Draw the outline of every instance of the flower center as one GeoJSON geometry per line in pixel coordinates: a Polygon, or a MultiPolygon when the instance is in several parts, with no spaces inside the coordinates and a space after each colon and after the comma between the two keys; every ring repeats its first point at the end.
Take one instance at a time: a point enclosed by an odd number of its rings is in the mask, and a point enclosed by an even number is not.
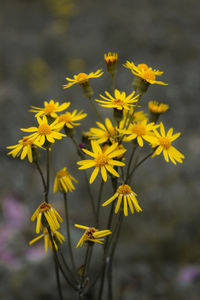
{"type": "Polygon", "coordinates": [[[47,202],[43,202],[39,207],[38,209],[40,210],[38,211],[42,213],[47,211],[51,209],[51,205],[46,203],[47,202]]]}
{"type": "Polygon", "coordinates": [[[114,102],[112,103],[116,105],[123,106],[124,105],[124,101],[120,99],[115,99],[111,102],[114,102]]]}
{"type": "Polygon", "coordinates": [[[117,193],[123,195],[128,195],[132,194],[132,191],[129,185],[124,184],[118,187],[120,188],[117,189],[117,193]]]}
{"type": "Polygon", "coordinates": [[[45,123],[43,123],[39,125],[38,132],[40,135],[47,135],[51,133],[51,129],[49,125],[45,123]]]}
{"type": "Polygon", "coordinates": [[[148,70],[148,66],[145,64],[138,64],[137,68],[140,70],[148,71],[146,70],[148,70]]]}
{"type": "Polygon", "coordinates": [[[145,70],[142,74],[142,78],[145,80],[155,80],[155,75],[153,71],[154,70],[145,70]]]}
{"type": "Polygon", "coordinates": [[[86,230],[86,234],[89,239],[95,239],[93,235],[93,232],[94,234],[97,230],[93,227],[91,227],[86,230]]]}
{"type": "Polygon", "coordinates": [[[106,155],[102,154],[101,155],[97,155],[99,156],[95,159],[96,165],[97,167],[101,167],[106,165],[108,163],[109,159],[106,155]]]}
{"type": "Polygon", "coordinates": [[[80,73],[76,76],[78,77],[76,78],[79,84],[83,84],[87,82],[88,82],[88,75],[85,73],[80,73]]]}
{"type": "Polygon", "coordinates": [[[34,142],[27,137],[25,137],[22,139],[22,143],[24,146],[28,145],[32,145],[33,143],[34,142]]]}
{"type": "Polygon", "coordinates": [[[170,142],[169,138],[165,137],[160,137],[159,139],[161,147],[162,146],[164,147],[162,148],[168,149],[171,145],[171,140],[170,142]]]}
{"type": "Polygon", "coordinates": [[[56,108],[54,104],[47,104],[44,109],[45,114],[50,114],[55,111],[56,111],[56,108]]]}
{"type": "Polygon", "coordinates": [[[69,174],[64,170],[59,170],[61,171],[57,172],[57,176],[60,178],[67,176],[69,174]]]}
{"type": "Polygon", "coordinates": [[[48,235],[48,229],[45,227],[43,230],[43,234],[46,235],[48,235]]]}
{"type": "Polygon", "coordinates": [[[132,132],[138,135],[136,136],[142,136],[146,134],[146,131],[145,126],[140,123],[136,124],[135,124],[132,131],[134,131],[132,132]]]}
{"type": "Polygon", "coordinates": [[[59,118],[59,122],[63,122],[64,121],[66,123],[68,123],[72,121],[72,118],[70,113],[68,112],[64,114],[62,114],[59,118]]]}

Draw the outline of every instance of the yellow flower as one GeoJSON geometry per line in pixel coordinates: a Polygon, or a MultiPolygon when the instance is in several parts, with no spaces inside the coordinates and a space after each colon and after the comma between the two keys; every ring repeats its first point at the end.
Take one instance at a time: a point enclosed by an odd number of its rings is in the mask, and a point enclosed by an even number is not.
{"type": "Polygon", "coordinates": [[[94,242],[102,244],[104,243],[104,239],[102,237],[109,235],[112,233],[110,230],[102,230],[100,231],[93,227],[89,227],[81,225],[75,224],[74,226],[78,228],[85,229],[85,231],[78,243],[77,242],[76,248],[80,247],[85,243],[92,242],[92,243],[94,242]]]}
{"type": "Polygon", "coordinates": [[[71,192],[76,189],[75,188],[72,182],[73,181],[77,183],[79,182],[72,176],[67,172],[67,168],[66,167],[57,172],[54,183],[53,191],[55,194],[58,190],[58,189],[62,192],[71,192]]]}
{"type": "Polygon", "coordinates": [[[120,131],[124,134],[128,134],[129,136],[124,139],[127,143],[128,142],[132,140],[137,139],[137,143],[138,143],[140,147],[143,147],[143,139],[149,142],[154,142],[155,138],[153,131],[153,129],[157,128],[160,125],[155,125],[153,122],[148,124],[146,118],[145,120],[130,124],[127,130],[122,130],[120,131]]]}
{"type": "Polygon", "coordinates": [[[154,84],[167,85],[167,84],[161,81],[157,81],[156,78],[156,76],[159,76],[163,74],[164,73],[158,70],[153,69],[145,64],[138,64],[137,66],[132,62],[127,61],[126,64],[124,64],[125,67],[131,69],[131,72],[138,77],[142,78],[142,79],[150,84],[154,84]]]}
{"type": "Polygon", "coordinates": [[[45,116],[43,116],[42,120],[39,116],[37,119],[39,125],[38,129],[37,127],[31,127],[26,129],[22,128],[21,130],[25,132],[36,132],[29,136],[34,142],[41,146],[44,145],[44,144],[46,140],[51,143],[55,143],[55,139],[62,139],[62,137],[67,136],[59,132],[58,131],[62,129],[63,125],[63,123],[58,123],[58,122],[57,118],[53,123],[49,125],[48,122],[47,117],[45,116]]]}
{"type": "Polygon", "coordinates": [[[109,118],[106,118],[105,121],[105,125],[99,122],[96,122],[99,128],[90,128],[90,139],[95,139],[99,142],[97,143],[103,143],[107,141],[108,140],[112,142],[114,142],[114,140],[118,135],[119,137],[118,131],[117,133],[117,128],[114,128],[109,118]]]}
{"type": "Polygon", "coordinates": [[[66,109],[70,106],[71,103],[70,102],[64,103],[60,105],[59,106],[59,102],[54,102],[54,100],[50,100],[49,102],[45,101],[44,104],[44,108],[34,107],[36,106],[31,106],[31,109],[28,111],[36,113],[35,117],[40,117],[46,115],[44,116],[49,116],[53,118],[57,118],[58,117],[57,112],[60,112],[66,109]]]}
{"type": "Polygon", "coordinates": [[[68,88],[77,83],[80,85],[88,84],[90,78],[96,78],[100,77],[103,73],[101,69],[97,70],[94,74],[94,72],[89,73],[91,74],[81,73],[77,74],[79,75],[75,75],[74,74],[73,79],[71,79],[67,77],[66,76],[66,80],[68,81],[68,84],[64,85],[63,86],[64,89],[68,88]]]}
{"type": "Polygon", "coordinates": [[[176,166],[176,161],[180,163],[184,162],[181,160],[184,159],[184,155],[171,145],[171,143],[179,137],[181,133],[180,132],[173,135],[173,128],[169,129],[169,130],[166,135],[163,123],[160,123],[160,132],[159,134],[157,130],[154,130],[154,131],[156,138],[156,139],[152,144],[153,147],[157,147],[153,155],[153,157],[162,153],[166,161],[169,162],[170,159],[176,166]]]}
{"type": "Polygon", "coordinates": [[[31,218],[31,221],[34,222],[37,217],[36,228],[36,233],[39,233],[43,226],[45,226],[45,222],[46,224],[47,222],[50,227],[51,231],[55,232],[60,226],[58,222],[58,219],[61,223],[63,221],[60,215],[59,214],[49,203],[43,202],[43,203],[39,205],[39,206],[33,214],[31,218]]]}
{"type": "MultiPolygon", "coordinates": [[[[42,238],[44,238],[45,253],[47,253],[48,247],[51,249],[52,249],[52,245],[50,237],[48,231],[49,230],[45,227],[43,230],[43,233],[29,242],[29,245],[31,245],[42,238]]],[[[54,244],[56,250],[58,250],[58,241],[61,245],[65,239],[63,235],[57,231],[53,232],[52,233],[52,237],[54,244]]]]}
{"type": "Polygon", "coordinates": [[[144,119],[148,119],[147,116],[146,112],[145,114],[143,110],[139,111],[134,111],[134,108],[130,108],[130,110],[128,110],[124,111],[124,122],[126,119],[126,125],[131,117],[132,118],[132,122],[136,122],[146,120],[144,119]],[[133,119],[132,117],[133,114],[133,119]]]}
{"type": "Polygon", "coordinates": [[[124,215],[127,216],[128,216],[128,205],[132,214],[134,213],[134,208],[135,206],[135,210],[138,212],[142,211],[135,196],[136,196],[136,193],[134,193],[129,185],[125,184],[119,186],[115,194],[105,202],[101,205],[104,206],[105,206],[109,204],[117,198],[117,204],[115,208],[115,213],[117,214],[120,208],[123,199],[124,205],[124,215]]]}
{"type": "Polygon", "coordinates": [[[28,137],[24,137],[20,140],[19,140],[17,145],[9,146],[5,148],[9,149],[13,149],[7,154],[13,156],[13,158],[21,156],[20,157],[21,161],[22,160],[27,156],[30,163],[34,162],[33,161],[33,152],[35,148],[36,150],[36,146],[40,146],[33,141],[33,140],[28,137]]]}
{"type": "Polygon", "coordinates": [[[160,104],[156,101],[149,101],[148,104],[149,111],[154,114],[161,114],[165,112],[169,109],[169,105],[161,103],[160,104]]]}
{"type": "Polygon", "coordinates": [[[65,126],[71,129],[75,126],[79,126],[80,124],[81,123],[76,123],[76,121],[78,121],[86,117],[88,115],[85,113],[82,112],[84,111],[81,111],[77,113],[77,110],[74,110],[72,113],[68,112],[65,113],[60,115],[58,119],[58,122],[64,122],[64,126],[65,126]]]}
{"type": "Polygon", "coordinates": [[[119,54],[115,53],[108,52],[108,54],[104,54],[104,59],[107,65],[110,65],[116,63],[118,59],[118,55],[119,54]]]}
{"type": "Polygon", "coordinates": [[[78,168],[81,169],[85,169],[93,167],[95,167],[95,168],[91,175],[90,180],[90,184],[93,183],[99,172],[99,170],[101,170],[101,174],[104,181],[107,181],[107,171],[111,173],[113,175],[117,177],[121,177],[120,176],[117,171],[112,167],[115,166],[124,166],[125,164],[120,161],[116,160],[113,160],[113,158],[118,156],[124,153],[127,150],[117,150],[118,144],[119,143],[115,143],[111,146],[104,152],[102,150],[98,143],[95,141],[91,141],[91,144],[93,152],[90,151],[85,149],[81,149],[86,153],[94,158],[94,160],[83,160],[76,163],[82,166],[78,168]]]}
{"type": "Polygon", "coordinates": [[[133,91],[130,95],[126,97],[126,93],[125,92],[121,92],[116,89],[115,89],[114,93],[114,97],[106,91],[105,94],[108,96],[106,97],[100,94],[100,98],[101,97],[107,101],[95,99],[95,101],[99,102],[102,107],[114,108],[118,110],[128,109],[133,106],[132,102],[133,103],[137,102],[138,98],[138,96],[137,94],[134,98],[135,91],[133,91]]]}

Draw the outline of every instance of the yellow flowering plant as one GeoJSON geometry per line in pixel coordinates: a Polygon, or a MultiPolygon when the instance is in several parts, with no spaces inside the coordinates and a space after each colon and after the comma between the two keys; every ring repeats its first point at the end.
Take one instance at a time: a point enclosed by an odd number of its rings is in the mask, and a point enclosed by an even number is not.
{"type": "MultiPolygon", "coordinates": [[[[60,281],[61,274],[67,285],[74,289],[80,300],[95,287],[94,299],[100,300],[104,298],[104,286],[105,278],[108,277],[108,285],[109,295],[112,295],[112,275],[113,261],[124,218],[134,217],[134,213],[142,213],[145,208],[141,202],[140,195],[136,195],[137,188],[132,179],[135,172],[147,159],[163,155],[165,161],[175,165],[183,162],[184,155],[172,145],[180,135],[180,132],[173,134],[173,128],[166,130],[163,122],[159,122],[159,117],[169,110],[169,105],[153,100],[148,102],[149,114],[142,102],[143,95],[147,92],[149,85],[157,84],[162,86],[167,85],[161,81],[157,81],[156,77],[164,73],[143,63],[137,65],[133,62],[127,61],[124,65],[135,76],[132,83],[133,90],[128,93],[115,87],[115,79],[117,70],[118,54],[109,52],[103,56],[108,74],[111,78],[111,89],[93,97],[94,92],[88,81],[93,78],[97,79],[105,74],[102,69],[89,73],[79,73],[72,78],[66,77],[67,83],[62,86],[64,90],[76,84],[80,85],[97,118],[95,124],[80,136],[73,134],[77,127],[81,133],[81,123],[90,114],[83,112],[82,107],[76,108],[71,112],[67,110],[72,102],[59,103],[53,100],[45,100],[42,107],[31,106],[30,112],[32,112],[38,125],[20,129],[30,135],[21,138],[16,145],[8,146],[8,155],[22,160],[27,157],[29,162],[35,165],[43,185],[44,193],[35,205],[36,209],[31,218],[32,223],[36,221],[36,232],[38,236],[32,239],[28,245],[32,245],[39,240],[44,240],[44,249],[46,254],[48,249],[52,250],[55,263],[55,270],[59,299],[64,299],[60,281]],[[66,143],[72,143],[79,157],[75,162],[75,170],[63,166],[54,175],[53,190],[51,191],[50,165],[50,153],[56,150],[57,139],[61,141],[66,138],[66,143]],[[80,169],[79,178],[84,177],[86,181],[82,187],[84,191],[81,196],[89,195],[91,210],[84,211],[85,205],[84,201],[79,209],[88,226],[76,224],[72,225],[69,198],[73,197],[73,191],[81,186],[72,173],[80,169]],[[97,262],[98,271],[95,277],[91,275],[92,256],[97,246],[102,251],[102,259],[97,262]],[[55,202],[50,201],[51,192],[56,193],[63,199],[63,211],[58,212],[55,202]],[[85,230],[83,234],[78,240],[70,234],[74,227],[85,230]],[[84,262],[80,265],[75,256],[78,250],[82,254],[84,262]],[[44,155],[40,156],[41,151],[46,154],[45,172],[41,167],[41,161],[44,155]],[[108,118],[103,115],[102,110],[114,113],[108,118]],[[62,247],[66,244],[68,251],[66,258],[62,247]],[[64,229],[60,224],[66,224],[66,234],[61,233],[64,229]],[[91,185],[95,187],[91,190],[91,185]],[[105,194],[105,184],[107,188],[105,194]]],[[[70,161],[66,156],[66,166],[70,161]]]]}

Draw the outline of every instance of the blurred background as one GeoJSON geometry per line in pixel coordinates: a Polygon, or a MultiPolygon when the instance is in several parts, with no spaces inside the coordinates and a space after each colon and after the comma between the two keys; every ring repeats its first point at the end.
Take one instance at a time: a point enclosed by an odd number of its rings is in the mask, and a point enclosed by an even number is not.
{"type": "MultiPolygon", "coordinates": [[[[34,126],[34,117],[28,110],[31,105],[42,107],[44,100],[71,101],[71,109],[85,110],[89,116],[82,121],[82,129],[87,131],[90,126],[95,127],[95,117],[79,86],[74,86],[67,90],[62,89],[66,76],[71,78],[79,72],[94,72],[101,67],[106,71],[103,54],[109,51],[117,52],[119,56],[116,84],[117,88],[131,93],[132,74],[121,65],[127,60],[146,64],[164,72],[161,80],[168,83],[167,87],[152,85],[143,99],[144,106],[151,99],[170,104],[170,109],[163,118],[164,124],[169,128],[173,127],[175,132],[181,131],[182,135],[174,145],[186,156],[183,165],[167,164],[162,157],[147,161],[137,172],[134,177],[134,189],[138,195],[138,201],[143,209],[142,213],[127,217],[124,224],[114,266],[115,298],[124,300],[187,299],[198,300],[200,292],[200,196],[199,173],[200,139],[199,129],[200,61],[200,2],[196,0],[169,0],[165,1],[151,0],[103,0],[99,1],[85,0],[11,0],[1,2],[0,19],[0,106],[1,113],[0,124],[1,137],[0,168],[0,298],[6,300],[33,300],[57,299],[57,294],[53,263],[51,253],[45,256],[42,242],[30,247],[27,243],[35,237],[35,224],[31,224],[30,217],[42,200],[42,186],[34,165],[24,161],[7,157],[6,145],[15,145],[22,135],[19,129],[34,126]]],[[[75,223],[89,225],[90,211],[82,173],[77,171],[76,162],[79,158],[70,140],[66,139],[56,145],[56,151],[52,151],[52,177],[58,169],[68,166],[69,170],[79,181],[76,191],[69,198],[71,225],[75,223]]],[[[111,81],[109,76],[106,72],[101,78],[90,80],[96,96],[111,88],[111,81]]],[[[51,195],[50,200],[62,214],[63,204],[59,196],[51,195]]],[[[73,245],[77,243],[81,233],[77,230],[72,229],[73,245]]],[[[75,296],[66,286],[64,290],[66,300],[75,296]]],[[[77,249],[77,266],[82,263],[82,251],[77,249]]],[[[105,200],[112,195],[112,191],[106,190],[103,196],[105,200]]],[[[80,140],[81,128],[77,127],[76,138],[80,140]]],[[[95,185],[91,188],[95,191],[95,185]]]]}

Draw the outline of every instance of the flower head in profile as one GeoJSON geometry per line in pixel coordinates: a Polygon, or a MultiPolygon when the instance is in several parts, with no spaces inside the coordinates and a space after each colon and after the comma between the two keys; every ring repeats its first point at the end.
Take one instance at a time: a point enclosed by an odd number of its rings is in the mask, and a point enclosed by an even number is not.
{"type": "Polygon", "coordinates": [[[156,101],[149,101],[148,104],[149,111],[154,114],[161,114],[165,112],[169,109],[169,105],[163,103],[159,103],[156,101]]]}
{"type": "Polygon", "coordinates": [[[99,128],[90,128],[90,139],[95,139],[99,142],[97,143],[103,143],[107,141],[109,141],[114,142],[115,138],[120,135],[119,134],[117,130],[117,128],[115,128],[109,118],[106,118],[105,121],[105,125],[99,122],[96,122],[96,123],[99,128]]]}
{"type": "Polygon", "coordinates": [[[108,54],[104,54],[104,59],[107,65],[110,65],[116,63],[118,59],[118,55],[119,54],[115,53],[108,52],[108,54]]]}
{"type": "Polygon", "coordinates": [[[80,85],[83,85],[88,84],[89,80],[89,79],[93,78],[97,78],[101,76],[103,73],[101,69],[97,70],[94,74],[94,72],[88,73],[90,74],[82,73],[77,74],[79,75],[75,75],[74,74],[73,79],[66,77],[66,80],[69,82],[65,85],[63,85],[63,88],[66,89],[77,83],[80,85]]]}
{"type": "Polygon", "coordinates": [[[93,160],[84,160],[77,162],[78,165],[82,165],[78,168],[81,169],[87,169],[95,166],[94,170],[91,175],[90,180],[90,184],[93,183],[97,176],[99,172],[100,171],[101,171],[101,175],[103,180],[106,182],[107,180],[107,172],[108,172],[117,177],[121,177],[118,173],[114,168],[114,166],[122,166],[126,165],[122,162],[117,160],[112,159],[123,154],[126,150],[123,149],[119,150],[117,148],[119,143],[115,143],[112,145],[104,152],[103,151],[99,144],[95,141],[91,141],[91,144],[93,152],[90,151],[86,149],[81,150],[90,156],[93,157],[93,160]]]}
{"type": "Polygon", "coordinates": [[[146,118],[145,120],[133,123],[130,124],[127,130],[122,130],[120,131],[129,136],[125,137],[124,141],[128,142],[132,140],[136,139],[140,147],[143,147],[143,139],[149,142],[153,142],[155,139],[153,129],[157,128],[160,125],[156,125],[152,122],[153,123],[146,123],[148,122],[146,118]]]}
{"type": "Polygon", "coordinates": [[[117,214],[122,204],[124,206],[123,211],[124,209],[124,215],[127,216],[128,216],[128,206],[132,214],[134,213],[134,207],[137,212],[143,211],[142,210],[140,207],[136,198],[136,193],[134,193],[129,185],[125,184],[119,186],[115,194],[105,202],[101,205],[104,206],[105,206],[109,204],[116,199],[117,199],[117,204],[115,208],[115,213],[117,214]]]}
{"type": "Polygon", "coordinates": [[[28,137],[23,137],[22,139],[18,141],[18,144],[12,146],[8,146],[5,148],[9,149],[13,149],[7,154],[13,156],[13,158],[21,156],[20,157],[21,161],[22,160],[27,156],[30,163],[34,162],[33,161],[33,151],[37,148],[35,147],[40,145],[36,144],[34,140],[27,136],[28,137]]]}
{"type": "Polygon", "coordinates": [[[76,248],[80,247],[78,246],[82,247],[84,243],[97,243],[102,244],[104,243],[104,239],[103,237],[111,234],[112,232],[109,230],[102,230],[100,231],[93,227],[89,227],[81,225],[75,224],[74,226],[78,228],[84,229],[85,231],[78,243],[77,242],[76,248]]]}
{"type": "Polygon", "coordinates": [[[118,59],[118,55],[117,53],[113,53],[109,52],[108,54],[104,54],[104,59],[106,63],[107,67],[107,71],[113,76],[115,74],[116,70],[116,64],[118,59]]]}
{"type": "Polygon", "coordinates": [[[50,227],[51,231],[55,232],[60,226],[58,222],[58,219],[61,223],[63,220],[57,211],[53,208],[51,204],[44,202],[43,203],[39,205],[39,206],[33,214],[31,218],[31,221],[34,222],[36,218],[37,219],[36,226],[36,233],[39,233],[42,228],[48,226],[47,225],[47,223],[50,227]],[[45,225],[46,223],[46,226],[45,225]]]}
{"type": "Polygon", "coordinates": [[[180,135],[181,134],[180,132],[175,134],[173,134],[173,128],[169,129],[169,130],[166,135],[165,130],[163,123],[160,123],[160,133],[155,129],[154,131],[156,139],[154,139],[154,141],[152,144],[153,147],[156,147],[156,149],[153,155],[153,156],[158,155],[160,155],[162,152],[167,163],[170,159],[172,162],[172,163],[176,165],[176,162],[182,163],[184,158],[184,155],[180,152],[174,147],[172,146],[172,142],[177,139],[180,135]]]}
{"type": "Polygon", "coordinates": [[[85,113],[82,112],[84,111],[77,112],[76,108],[72,113],[68,112],[65,113],[60,115],[58,119],[58,122],[63,122],[64,126],[65,126],[71,129],[75,127],[73,126],[78,126],[81,124],[76,122],[79,121],[86,117],[88,115],[85,113]]]}
{"type": "Polygon", "coordinates": [[[44,103],[44,107],[42,108],[37,107],[33,106],[31,106],[30,112],[32,112],[36,113],[35,115],[36,119],[38,117],[45,116],[49,116],[53,118],[57,118],[58,117],[57,112],[60,112],[66,109],[70,106],[71,103],[69,102],[64,103],[60,105],[59,102],[54,102],[54,100],[50,100],[49,102],[45,101],[44,103]]]}
{"type": "Polygon", "coordinates": [[[111,94],[106,91],[105,93],[107,97],[104,96],[100,94],[100,97],[104,99],[105,100],[100,100],[96,99],[95,101],[99,102],[100,103],[99,105],[103,107],[114,108],[118,110],[129,109],[133,106],[133,103],[137,102],[138,98],[138,95],[134,96],[135,92],[134,90],[129,96],[128,95],[127,97],[125,92],[120,92],[119,90],[115,89],[114,94],[114,98],[111,94]]]}
{"type": "Polygon", "coordinates": [[[138,64],[137,66],[132,62],[127,61],[124,65],[127,68],[131,69],[131,72],[138,77],[139,77],[145,81],[150,84],[154,84],[167,85],[167,84],[161,81],[157,81],[156,78],[156,76],[159,76],[163,74],[164,73],[158,70],[153,69],[145,64],[138,64]]]}
{"type": "Polygon", "coordinates": [[[63,123],[58,123],[58,122],[57,118],[52,124],[48,124],[48,121],[46,116],[43,116],[43,118],[37,117],[37,120],[39,125],[38,127],[22,128],[21,130],[25,132],[35,132],[28,137],[31,139],[36,143],[41,146],[44,145],[45,141],[47,141],[51,143],[55,143],[55,139],[62,139],[62,137],[66,136],[66,135],[59,132],[62,128],[63,127],[63,123]]]}
{"type": "Polygon", "coordinates": [[[66,193],[70,192],[74,192],[72,191],[75,190],[75,188],[72,182],[73,180],[76,184],[77,183],[79,182],[71,175],[67,172],[67,168],[66,167],[57,172],[54,183],[53,191],[55,194],[58,190],[58,189],[62,192],[66,193]]]}
{"type": "MultiPolygon", "coordinates": [[[[45,227],[44,226],[43,233],[35,238],[29,242],[29,245],[31,245],[41,239],[44,238],[44,242],[45,252],[46,254],[48,250],[48,246],[51,250],[53,247],[50,236],[49,235],[48,229],[45,227]]],[[[62,244],[65,239],[65,237],[60,233],[56,230],[57,231],[51,232],[53,241],[54,243],[55,249],[58,250],[58,243],[62,244]]]]}

